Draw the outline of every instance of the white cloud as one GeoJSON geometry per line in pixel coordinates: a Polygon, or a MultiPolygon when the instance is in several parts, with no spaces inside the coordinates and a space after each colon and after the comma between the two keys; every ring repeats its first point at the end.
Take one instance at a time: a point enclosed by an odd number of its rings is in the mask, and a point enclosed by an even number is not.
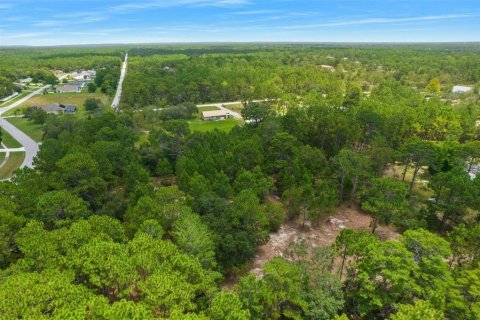
{"type": "Polygon", "coordinates": [[[425,16],[402,18],[373,18],[354,20],[348,20],[328,22],[324,23],[312,24],[285,26],[281,27],[284,29],[307,29],[323,27],[348,26],[351,25],[383,24],[401,23],[410,22],[419,22],[424,21],[445,20],[449,19],[470,18],[475,17],[478,15],[464,14],[452,14],[450,15],[425,16]]]}
{"type": "Polygon", "coordinates": [[[150,0],[148,1],[141,1],[121,4],[110,7],[110,9],[118,11],[123,11],[140,10],[154,8],[161,8],[183,6],[239,6],[249,4],[249,0],[179,0],[175,1],[167,0],[150,0]]]}
{"type": "Polygon", "coordinates": [[[231,14],[238,15],[261,15],[266,14],[277,13],[280,11],[276,10],[252,10],[248,11],[242,11],[234,12],[231,14]]]}

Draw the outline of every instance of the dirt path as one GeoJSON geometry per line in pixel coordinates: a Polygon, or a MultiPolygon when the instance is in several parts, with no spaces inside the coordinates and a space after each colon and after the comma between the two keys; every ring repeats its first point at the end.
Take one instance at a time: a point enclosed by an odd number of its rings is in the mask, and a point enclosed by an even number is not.
{"type": "MultiPolygon", "coordinates": [[[[302,228],[301,222],[297,221],[288,222],[282,225],[278,232],[270,235],[270,239],[268,243],[258,248],[255,256],[252,270],[250,272],[257,275],[261,275],[262,269],[265,263],[278,256],[283,256],[284,250],[290,242],[294,241],[301,237],[306,238],[309,247],[314,247],[325,246],[333,243],[340,232],[341,229],[346,228],[357,230],[370,230],[370,216],[359,211],[358,208],[350,208],[342,206],[338,209],[337,213],[320,221],[317,225],[313,226],[306,224],[305,228],[302,228]]],[[[382,240],[397,239],[399,235],[392,227],[380,225],[377,229],[377,233],[382,240]]]]}

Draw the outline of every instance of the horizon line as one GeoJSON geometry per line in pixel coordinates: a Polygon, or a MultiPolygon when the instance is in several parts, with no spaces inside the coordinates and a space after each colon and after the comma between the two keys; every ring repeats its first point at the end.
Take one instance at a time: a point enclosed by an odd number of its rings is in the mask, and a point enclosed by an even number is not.
{"type": "Polygon", "coordinates": [[[474,41],[337,41],[277,41],[192,41],[164,42],[140,42],[96,43],[63,44],[53,45],[31,45],[27,44],[23,45],[0,45],[0,49],[17,48],[44,48],[67,47],[75,47],[82,46],[86,47],[93,46],[121,46],[144,45],[218,45],[253,44],[341,44],[345,45],[368,44],[385,44],[394,45],[417,44],[480,44],[480,40],[476,40],[474,41]]]}

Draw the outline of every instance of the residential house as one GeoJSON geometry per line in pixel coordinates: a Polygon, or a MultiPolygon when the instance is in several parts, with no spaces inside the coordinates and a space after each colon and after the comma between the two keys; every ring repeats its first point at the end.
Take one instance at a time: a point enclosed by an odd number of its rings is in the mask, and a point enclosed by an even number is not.
{"type": "Polygon", "coordinates": [[[0,102],[5,102],[19,95],[19,93],[17,92],[13,92],[11,95],[1,99],[0,98],[0,102]]]}
{"type": "Polygon", "coordinates": [[[33,80],[34,79],[30,77],[26,77],[28,78],[20,79],[16,82],[23,83],[31,83],[33,80]]]}
{"type": "Polygon", "coordinates": [[[59,106],[63,108],[63,112],[66,114],[73,114],[77,112],[77,107],[73,105],[64,105],[62,104],[59,106]]]}
{"type": "Polygon", "coordinates": [[[73,79],[77,81],[94,80],[94,79],[96,75],[96,71],[94,70],[82,70],[84,71],[74,72],[71,75],[73,79]]]}
{"type": "Polygon", "coordinates": [[[321,65],[321,69],[322,68],[329,71],[334,72],[335,70],[336,69],[332,66],[328,65],[321,65]]]}
{"type": "Polygon", "coordinates": [[[55,103],[53,104],[42,105],[38,107],[46,112],[46,113],[51,114],[56,114],[63,113],[64,109],[57,103],[55,103]]]}
{"type": "Polygon", "coordinates": [[[224,120],[230,118],[231,116],[229,112],[224,110],[217,110],[213,111],[206,111],[202,112],[201,117],[204,120],[224,120]]]}
{"type": "Polygon", "coordinates": [[[82,91],[83,87],[82,85],[74,84],[65,84],[67,85],[58,86],[56,89],[57,92],[62,93],[78,93],[82,91]]]}
{"type": "Polygon", "coordinates": [[[469,86],[467,86],[457,85],[453,87],[452,92],[455,93],[467,93],[473,91],[473,87],[469,86]]]}

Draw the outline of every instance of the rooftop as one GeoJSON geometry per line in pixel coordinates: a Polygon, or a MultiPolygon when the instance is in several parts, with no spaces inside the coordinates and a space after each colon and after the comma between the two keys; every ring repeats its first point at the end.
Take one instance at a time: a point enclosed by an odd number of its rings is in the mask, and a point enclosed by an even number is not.
{"type": "Polygon", "coordinates": [[[222,110],[216,110],[212,111],[206,111],[202,112],[202,116],[205,117],[213,117],[226,116],[230,114],[228,111],[222,110]]]}

